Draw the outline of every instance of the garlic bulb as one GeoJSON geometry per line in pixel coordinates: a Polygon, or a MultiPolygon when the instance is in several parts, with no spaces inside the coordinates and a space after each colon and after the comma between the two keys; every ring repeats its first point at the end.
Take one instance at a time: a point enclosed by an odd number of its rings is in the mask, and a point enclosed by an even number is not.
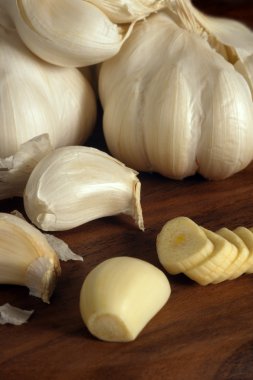
{"type": "Polygon", "coordinates": [[[92,65],[103,61],[111,57],[117,53],[132,27],[120,27],[111,21],[104,12],[90,2],[77,0],[45,0],[41,1],[33,0],[8,0],[4,5],[11,17],[22,39],[29,48],[37,55],[43,59],[51,63],[62,66],[80,67],[92,65]]]}
{"type": "Polygon", "coordinates": [[[76,68],[62,68],[51,65],[37,58],[27,49],[13,29],[0,25],[0,130],[1,134],[0,145],[0,157],[5,157],[15,154],[21,144],[40,134],[48,133],[53,146],[73,145],[83,143],[89,136],[94,126],[96,117],[96,102],[94,92],[86,79],[76,68]]]}
{"type": "Polygon", "coordinates": [[[223,179],[245,168],[253,159],[253,131],[252,127],[253,115],[252,99],[249,87],[243,76],[236,71],[233,65],[228,62],[210,46],[206,40],[194,33],[181,28],[168,13],[161,12],[151,16],[144,22],[139,22],[117,56],[101,65],[99,80],[99,92],[104,111],[103,125],[106,141],[111,153],[127,165],[139,171],[154,171],[168,177],[180,179],[198,172],[210,179],[223,179]]]}
{"type": "Polygon", "coordinates": [[[60,148],[50,153],[41,160],[31,173],[24,192],[24,207],[29,218],[36,226],[46,231],[67,230],[97,218],[124,213],[133,217],[140,228],[143,229],[143,222],[140,201],[140,183],[136,176],[138,174],[107,154],[94,148],[78,146],[60,148]]]}
{"type": "Polygon", "coordinates": [[[128,23],[144,18],[148,16],[152,13],[164,8],[167,4],[167,0],[116,0],[88,0],[86,1],[95,5],[103,11],[113,22],[118,23],[128,23]]]}
{"type": "Polygon", "coordinates": [[[59,261],[57,256],[41,232],[24,220],[19,217],[10,214],[0,213],[0,233],[1,237],[0,248],[0,284],[8,284],[28,286],[30,294],[41,298],[45,302],[49,302],[49,299],[54,289],[57,277],[59,276],[61,271],[59,261]]]}

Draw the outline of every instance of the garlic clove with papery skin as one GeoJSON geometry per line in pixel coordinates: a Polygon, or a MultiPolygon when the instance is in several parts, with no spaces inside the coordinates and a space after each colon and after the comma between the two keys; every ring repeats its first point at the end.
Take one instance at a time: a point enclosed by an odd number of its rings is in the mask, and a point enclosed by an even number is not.
{"type": "Polygon", "coordinates": [[[0,246],[0,284],[8,284],[25,286],[29,288],[30,294],[40,298],[45,302],[49,303],[49,300],[54,290],[57,278],[60,274],[61,270],[58,257],[47,241],[43,234],[37,229],[26,221],[19,217],[5,213],[0,213],[0,233],[1,237],[0,246]]]}
{"type": "Polygon", "coordinates": [[[140,229],[143,229],[143,220],[140,202],[140,190],[141,186],[136,172],[100,150],[83,146],[70,146],[57,149],[51,152],[40,161],[31,173],[24,192],[24,205],[26,213],[30,220],[39,228],[46,231],[54,231],[71,229],[92,220],[102,217],[123,213],[133,217],[140,229]]]}
{"type": "Polygon", "coordinates": [[[101,62],[114,56],[120,49],[132,26],[124,26],[120,27],[111,21],[105,13],[93,4],[87,1],[73,0],[45,0],[41,1],[33,0],[8,0],[4,5],[13,21],[21,38],[31,51],[46,61],[60,66],[71,67],[81,67],[93,65],[101,62]]]}

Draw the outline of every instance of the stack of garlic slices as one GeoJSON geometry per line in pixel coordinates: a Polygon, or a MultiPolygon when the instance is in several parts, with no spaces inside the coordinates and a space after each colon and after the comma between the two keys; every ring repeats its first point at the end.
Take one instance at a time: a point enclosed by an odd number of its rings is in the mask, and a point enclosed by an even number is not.
{"type": "Polygon", "coordinates": [[[213,232],[198,225],[190,219],[186,217],[178,217],[167,222],[162,229],[157,238],[157,251],[159,259],[163,267],[171,274],[177,274],[181,272],[185,274],[190,278],[202,285],[216,284],[226,280],[232,280],[246,273],[253,273],[253,229],[249,229],[245,227],[238,227],[232,231],[227,228],[222,228],[215,232],[213,232]]]}

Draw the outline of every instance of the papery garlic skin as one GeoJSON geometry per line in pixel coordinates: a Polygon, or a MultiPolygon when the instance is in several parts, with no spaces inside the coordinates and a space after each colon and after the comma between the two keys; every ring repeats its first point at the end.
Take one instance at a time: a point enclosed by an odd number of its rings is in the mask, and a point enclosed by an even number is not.
{"type": "Polygon", "coordinates": [[[7,199],[13,197],[18,196],[22,197],[28,179],[33,169],[40,160],[44,156],[53,149],[50,142],[48,134],[43,134],[32,139],[25,143],[21,144],[20,149],[12,156],[8,157],[4,159],[0,158],[0,199],[7,199]]]}
{"type": "Polygon", "coordinates": [[[30,290],[30,294],[39,297],[45,302],[49,303],[49,300],[54,290],[57,278],[60,274],[61,270],[58,257],[53,250],[42,233],[27,222],[19,217],[5,213],[0,213],[0,233],[1,237],[0,246],[0,284],[7,284],[27,286],[30,290]]]}
{"type": "Polygon", "coordinates": [[[137,173],[120,162],[103,152],[93,148],[81,146],[70,146],[57,149],[42,159],[34,169],[27,183],[24,193],[24,206],[29,219],[39,228],[46,231],[54,231],[71,229],[87,222],[101,217],[115,215],[121,213],[131,215],[135,220],[139,228],[143,229],[143,221],[140,200],[140,183],[137,177],[137,173]]]}
{"type": "Polygon", "coordinates": [[[96,101],[94,93],[88,81],[77,69],[57,67],[44,62],[35,56],[27,49],[18,36],[15,30],[0,25],[0,131],[1,135],[0,144],[0,157],[7,157],[16,153],[22,143],[44,133],[48,133],[53,147],[79,144],[84,143],[94,128],[96,119],[96,101]]]}
{"type": "Polygon", "coordinates": [[[5,6],[13,21],[17,29],[20,36],[29,49],[44,60],[60,66],[77,67],[82,67],[97,64],[117,54],[128,32],[128,28],[120,27],[109,19],[106,14],[97,7],[89,2],[77,0],[45,0],[41,1],[33,0],[8,0],[5,6]]]}
{"type": "Polygon", "coordinates": [[[243,77],[235,70],[233,66],[211,48],[206,40],[196,34],[180,28],[165,12],[150,16],[145,22],[139,22],[117,56],[101,65],[99,80],[99,90],[104,112],[103,125],[106,141],[111,154],[129,166],[139,171],[156,171],[167,177],[180,179],[198,172],[208,179],[223,179],[245,168],[253,159],[253,131],[252,127],[253,113],[252,100],[249,87],[243,77]]]}
{"type": "Polygon", "coordinates": [[[13,306],[8,303],[6,303],[0,306],[0,324],[3,325],[8,324],[17,325],[21,325],[27,322],[29,318],[30,318],[34,311],[35,310],[26,310],[19,308],[13,306]]]}
{"type": "Polygon", "coordinates": [[[88,0],[86,1],[95,5],[103,11],[113,22],[118,23],[129,23],[147,17],[152,13],[164,8],[167,4],[166,0],[113,0],[88,0]]]}

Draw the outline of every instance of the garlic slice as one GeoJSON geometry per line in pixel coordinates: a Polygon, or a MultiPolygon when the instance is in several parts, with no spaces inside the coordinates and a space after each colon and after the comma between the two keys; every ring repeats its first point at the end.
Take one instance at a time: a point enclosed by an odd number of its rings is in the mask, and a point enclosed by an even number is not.
{"type": "Polygon", "coordinates": [[[50,143],[49,137],[47,134],[43,134],[32,139],[25,143],[21,144],[20,149],[14,155],[7,158],[0,158],[0,199],[4,199],[9,198],[16,196],[23,196],[23,192],[27,181],[29,176],[33,169],[43,156],[53,149],[50,143]]]}
{"type": "Polygon", "coordinates": [[[96,149],[82,146],[61,147],[50,153],[40,161],[33,171],[27,183],[24,194],[24,205],[27,215],[36,226],[46,231],[53,231],[70,229],[97,218],[124,213],[132,216],[141,230],[144,228],[140,201],[140,183],[137,177],[137,173],[109,155],[96,149]]]}
{"type": "Polygon", "coordinates": [[[20,217],[5,213],[0,213],[0,233],[1,237],[0,248],[0,284],[9,284],[26,286],[29,288],[30,294],[40,298],[45,302],[49,303],[49,300],[54,290],[57,278],[60,274],[61,270],[58,258],[56,254],[49,244],[43,234],[38,230],[20,217]]]}
{"type": "Polygon", "coordinates": [[[21,325],[27,322],[31,315],[33,314],[34,310],[26,310],[19,308],[13,306],[8,303],[4,303],[6,304],[0,306],[0,325],[9,324],[17,325],[21,325]]]}
{"type": "Polygon", "coordinates": [[[110,21],[106,14],[94,5],[86,1],[74,0],[45,0],[41,1],[33,0],[10,0],[4,4],[14,23],[20,36],[26,45],[37,55],[48,62],[61,66],[81,67],[95,64],[110,58],[117,53],[132,27],[118,27],[118,25],[110,21]]]}

